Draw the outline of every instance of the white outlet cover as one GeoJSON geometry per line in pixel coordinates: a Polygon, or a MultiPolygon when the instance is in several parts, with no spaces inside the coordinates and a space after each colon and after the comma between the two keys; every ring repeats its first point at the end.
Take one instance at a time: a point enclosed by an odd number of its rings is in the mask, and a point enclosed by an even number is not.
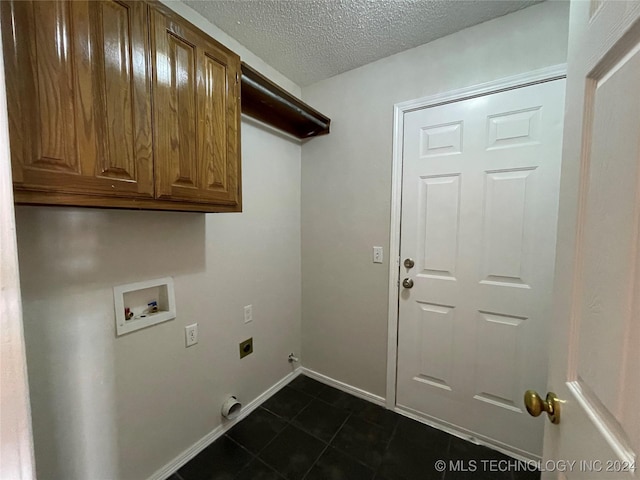
{"type": "Polygon", "coordinates": [[[248,305],[244,307],[244,322],[247,323],[251,322],[253,320],[252,311],[252,305],[248,305]]]}
{"type": "Polygon", "coordinates": [[[383,263],[383,247],[378,246],[374,246],[373,249],[373,263],[383,263]]]}
{"type": "Polygon", "coordinates": [[[196,323],[185,327],[185,342],[187,347],[194,345],[198,343],[198,324],[196,323]]]}

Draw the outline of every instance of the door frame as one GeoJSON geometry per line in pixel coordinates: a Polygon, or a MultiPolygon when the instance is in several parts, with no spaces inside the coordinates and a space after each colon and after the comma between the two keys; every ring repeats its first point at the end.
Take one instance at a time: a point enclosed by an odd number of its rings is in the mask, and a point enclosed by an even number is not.
{"type": "Polygon", "coordinates": [[[393,141],[392,177],[390,232],[389,265],[389,299],[388,322],[387,372],[386,393],[386,407],[392,410],[396,409],[396,395],[398,340],[399,289],[400,274],[400,241],[401,231],[403,155],[404,115],[417,110],[443,105],[487,95],[566,78],[567,64],[559,64],[517,75],[442,93],[394,104],[393,141]]]}
{"type": "Polygon", "coordinates": [[[0,348],[3,365],[0,374],[0,386],[2,406],[0,432],[0,477],[21,480],[36,479],[30,402],[22,317],[22,304],[20,290],[17,243],[12,178],[11,161],[9,147],[8,117],[5,86],[4,65],[2,58],[2,38],[0,34],[0,265],[0,323],[3,337],[0,348]]]}

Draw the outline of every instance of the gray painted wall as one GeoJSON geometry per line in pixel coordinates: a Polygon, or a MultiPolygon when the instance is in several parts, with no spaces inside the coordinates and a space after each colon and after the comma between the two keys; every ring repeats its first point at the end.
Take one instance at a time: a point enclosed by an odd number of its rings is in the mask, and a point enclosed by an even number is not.
{"type": "MultiPolygon", "coordinates": [[[[300,350],[301,285],[300,222],[300,144],[242,119],[243,193],[244,213],[212,214],[21,206],[17,208],[17,230],[37,473],[39,479],[94,480],[105,479],[144,480],[221,424],[220,408],[227,395],[236,394],[245,405],[292,371],[287,359],[289,352],[300,350]],[[116,338],[112,286],[173,275],[178,316],[174,320],[116,338]],[[199,344],[185,349],[184,326],[199,322],[199,344]],[[253,335],[254,354],[240,361],[238,343],[253,335]],[[252,303],[254,322],[244,325],[243,306],[252,303]]],[[[243,59],[299,96],[300,89],[183,4],[170,2],[171,7],[240,54],[243,59]]]]}
{"type": "Polygon", "coordinates": [[[304,366],[382,397],[386,394],[386,373],[388,297],[388,269],[390,225],[393,105],[399,102],[444,92],[566,62],[569,2],[550,1],[470,28],[419,47],[392,56],[304,88],[302,98],[332,119],[332,131],[329,136],[315,139],[303,146],[302,189],[302,334],[304,366]],[[373,264],[371,249],[374,245],[385,246],[385,264],[373,264]]]}

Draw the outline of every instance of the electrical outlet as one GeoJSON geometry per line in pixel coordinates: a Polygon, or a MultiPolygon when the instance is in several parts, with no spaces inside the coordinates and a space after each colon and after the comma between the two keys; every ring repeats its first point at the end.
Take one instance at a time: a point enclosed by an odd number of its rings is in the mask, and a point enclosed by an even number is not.
{"type": "Polygon", "coordinates": [[[383,247],[375,246],[373,248],[373,263],[383,263],[383,247]]]}
{"type": "Polygon", "coordinates": [[[253,320],[252,311],[252,305],[248,305],[244,307],[244,323],[248,323],[252,321],[253,320]]]}
{"type": "Polygon", "coordinates": [[[198,324],[196,323],[185,327],[185,335],[186,347],[194,345],[198,343],[198,324]]]}
{"type": "Polygon", "coordinates": [[[249,338],[239,344],[240,358],[243,358],[252,353],[253,353],[253,338],[249,338]]]}

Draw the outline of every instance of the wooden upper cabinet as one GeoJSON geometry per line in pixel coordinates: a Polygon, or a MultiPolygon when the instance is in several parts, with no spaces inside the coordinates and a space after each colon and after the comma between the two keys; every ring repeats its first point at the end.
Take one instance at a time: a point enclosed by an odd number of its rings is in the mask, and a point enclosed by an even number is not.
{"type": "Polygon", "coordinates": [[[155,175],[155,190],[157,199],[226,205],[237,210],[241,208],[239,132],[240,128],[240,81],[240,58],[170,11],[157,6],[151,9],[151,42],[153,73],[152,85],[154,109],[154,142],[156,150],[155,175]]]}
{"type": "Polygon", "coordinates": [[[158,2],[134,0],[66,0],[44,1],[0,0],[13,175],[16,203],[24,203],[215,212],[241,210],[239,57],[158,2]]]}
{"type": "Polygon", "coordinates": [[[154,193],[151,118],[151,84],[147,53],[149,49],[147,5],[134,1],[0,1],[9,116],[13,174],[17,200],[31,201],[28,192],[98,195],[108,198],[115,197],[152,198],[154,193]]]}

